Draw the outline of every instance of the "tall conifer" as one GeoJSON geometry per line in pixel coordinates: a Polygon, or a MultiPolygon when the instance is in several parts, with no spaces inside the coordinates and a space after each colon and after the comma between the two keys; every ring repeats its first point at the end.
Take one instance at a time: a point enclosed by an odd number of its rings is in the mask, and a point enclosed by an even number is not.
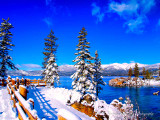
{"type": "Polygon", "coordinates": [[[134,73],[135,77],[139,77],[139,68],[137,63],[135,63],[134,73]]]}
{"type": "Polygon", "coordinates": [[[150,75],[151,75],[147,69],[146,74],[146,79],[150,79],[150,75]]]}
{"type": "Polygon", "coordinates": [[[128,72],[128,76],[131,77],[132,77],[132,68],[130,67],[128,72]]]}
{"type": "MultiPolygon", "coordinates": [[[[45,50],[43,53],[45,57],[44,58],[44,62],[42,63],[43,65],[43,67],[41,68],[46,69],[46,67],[48,63],[46,62],[48,62],[51,55],[53,54],[53,55],[56,59],[56,55],[55,55],[57,50],[58,44],[56,44],[56,40],[57,42],[58,38],[56,38],[53,31],[51,30],[50,34],[46,37],[48,38],[43,39],[46,41],[44,42],[45,46],[44,50],[45,50]]],[[[43,79],[46,74],[43,70],[42,77],[43,79]]]]}
{"type": "Polygon", "coordinates": [[[95,93],[94,86],[93,82],[92,82],[94,78],[93,71],[94,73],[94,70],[91,63],[91,60],[93,60],[93,57],[91,56],[88,48],[90,48],[89,44],[91,43],[87,42],[86,35],[87,37],[87,32],[83,26],[82,30],[80,30],[79,34],[81,34],[77,37],[79,38],[79,42],[77,46],[77,53],[74,54],[78,56],[72,61],[75,62],[75,66],[77,69],[77,70],[71,77],[74,81],[73,80],[72,85],[73,89],[74,89],[81,92],[84,96],[87,93],[95,93]]]}
{"type": "Polygon", "coordinates": [[[143,78],[147,77],[146,76],[146,71],[144,66],[142,72],[143,78]]]}
{"type": "Polygon", "coordinates": [[[58,68],[58,64],[57,66],[55,58],[54,54],[51,54],[49,59],[47,63],[49,64],[46,65],[46,69],[44,71],[45,77],[44,75],[44,80],[48,82],[48,83],[52,83],[50,84],[54,86],[54,83],[57,82],[58,84],[59,80],[58,68]]]}
{"type": "Polygon", "coordinates": [[[2,19],[3,21],[0,26],[0,76],[4,78],[6,76],[7,76],[6,70],[7,72],[8,68],[14,69],[18,69],[12,62],[12,58],[13,57],[9,56],[9,51],[13,50],[11,48],[15,45],[10,42],[12,42],[12,38],[13,34],[10,31],[11,27],[12,29],[13,27],[11,23],[9,23],[9,17],[7,20],[3,19],[2,19]]]}
{"type": "Polygon", "coordinates": [[[101,71],[102,72],[101,64],[101,60],[98,55],[98,53],[96,50],[95,55],[94,61],[95,59],[94,66],[95,71],[94,74],[94,81],[96,93],[97,97],[98,97],[99,92],[100,94],[100,90],[103,90],[101,86],[101,85],[105,85],[106,84],[103,80],[102,78],[103,78],[101,71]]]}
{"type": "Polygon", "coordinates": [[[45,46],[44,50],[45,50],[43,53],[45,57],[44,58],[44,62],[41,64],[43,64],[43,68],[46,68],[47,62],[48,61],[51,54],[54,54],[54,57],[57,50],[58,44],[56,44],[56,40],[57,42],[58,38],[56,38],[53,31],[51,30],[50,34],[46,37],[49,37],[44,39],[46,41],[44,42],[45,46]]]}

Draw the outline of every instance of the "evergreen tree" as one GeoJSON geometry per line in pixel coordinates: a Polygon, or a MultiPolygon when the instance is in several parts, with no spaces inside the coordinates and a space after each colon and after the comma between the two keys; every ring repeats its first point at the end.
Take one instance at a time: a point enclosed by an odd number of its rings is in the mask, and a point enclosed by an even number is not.
{"type": "Polygon", "coordinates": [[[88,47],[89,48],[90,48],[89,44],[91,43],[87,42],[87,39],[86,38],[87,32],[84,27],[83,27],[81,31],[79,33],[80,35],[78,36],[79,40],[79,44],[77,46],[78,48],[76,49],[77,51],[78,52],[74,54],[78,56],[72,61],[77,63],[75,65],[75,66],[77,69],[77,71],[70,77],[75,80],[72,83],[72,85],[73,89],[74,89],[81,92],[84,96],[87,93],[95,93],[95,88],[93,83],[94,75],[93,76],[94,70],[92,66],[91,61],[92,59],[93,61],[93,57],[91,57],[88,47]]]}
{"type": "Polygon", "coordinates": [[[9,51],[13,50],[11,48],[15,45],[10,42],[12,42],[12,38],[13,34],[10,31],[11,27],[12,29],[13,27],[11,23],[9,23],[9,17],[7,20],[3,19],[2,19],[3,21],[0,26],[0,76],[4,78],[5,77],[7,76],[6,70],[7,72],[8,68],[15,69],[13,70],[17,69],[13,63],[12,62],[12,58],[13,57],[9,56],[9,51]]]}
{"type": "Polygon", "coordinates": [[[44,71],[45,75],[44,80],[50,83],[54,86],[54,83],[57,82],[58,84],[59,80],[58,69],[58,64],[57,66],[54,54],[50,54],[50,57],[47,63],[49,64],[46,65],[46,69],[44,71]]]}
{"type": "Polygon", "coordinates": [[[44,50],[45,50],[43,53],[45,57],[44,58],[44,62],[41,64],[43,64],[43,68],[46,68],[47,62],[48,61],[51,54],[54,54],[54,57],[57,50],[58,44],[57,46],[56,41],[59,39],[57,38],[56,38],[53,31],[51,30],[50,34],[47,36],[49,38],[43,39],[46,41],[44,42],[45,46],[44,50]]]}
{"type": "Polygon", "coordinates": [[[135,64],[134,73],[135,77],[139,77],[139,68],[137,63],[135,64]]]}
{"type": "Polygon", "coordinates": [[[131,77],[132,75],[132,69],[131,66],[128,72],[128,76],[131,77]]]}
{"type": "Polygon", "coordinates": [[[101,89],[102,91],[102,89],[101,85],[105,85],[106,84],[103,80],[102,78],[103,78],[101,71],[102,71],[101,64],[101,59],[99,59],[97,50],[95,53],[95,56],[94,61],[95,59],[94,66],[95,71],[94,74],[94,81],[96,92],[97,98],[98,96],[98,92],[99,94],[101,89]]]}
{"type": "Polygon", "coordinates": [[[142,73],[144,79],[146,76],[146,72],[145,67],[143,67],[143,70],[142,73]]]}
{"type": "Polygon", "coordinates": [[[146,72],[146,79],[150,79],[150,74],[148,70],[146,72]]]}

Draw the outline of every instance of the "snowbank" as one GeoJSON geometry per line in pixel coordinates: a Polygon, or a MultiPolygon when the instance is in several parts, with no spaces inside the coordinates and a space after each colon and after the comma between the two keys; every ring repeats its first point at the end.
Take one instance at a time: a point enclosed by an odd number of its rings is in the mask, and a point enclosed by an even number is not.
{"type": "Polygon", "coordinates": [[[12,106],[10,98],[10,95],[9,95],[6,87],[0,87],[0,120],[19,120],[18,117],[17,118],[15,112],[13,112],[12,106]]]}
{"type": "MultiPolygon", "coordinates": [[[[70,90],[62,88],[44,88],[41,90],[41,94],[45,94],[43,95],[47,98],[46,99],[51,101],[50,103],[54,105],[53,99],[55,99],[59,101],[64,105],[66,105],[71,104],[75,102],[79,102],[82,96],[80,93],[73,90],[70,90]]],[[[125,112],[127,110],[125,110],[122,112],[116,107],[112,105],[112,102],[111,104],[107,104],[105,101],[97,99],[94,103],[90,104],[93,108],[94,106],[94,110],[96,113],[96,115],[106,115],[104,114],[108,115],[110,120],[121,120],[125,119],[126,115],[127,116],[125,112]]],[[[123,104],[117,100],[118,105],[119,104],[122,104],[123,109],[129,109],[127,108],[125,103],[123,104]]],[[[61,110],[63,111],[59,113],[62,113],[66,110],[61,110]]],[[[95,96],[93,96],[94,101],[95,100],[95,96]]],[[[130,108],[132,110],[133,110],[131,106],[130,108]]],[[[88,103],[87,106],[89,105],[88,103]]],[[[115,100],[114,101],[115,103],[115,100]]]]}

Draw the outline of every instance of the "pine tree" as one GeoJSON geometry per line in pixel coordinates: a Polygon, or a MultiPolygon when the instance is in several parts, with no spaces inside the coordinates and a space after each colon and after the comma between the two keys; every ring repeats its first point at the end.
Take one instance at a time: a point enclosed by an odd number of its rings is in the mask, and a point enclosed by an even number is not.
{"type": "Polygon", "coordinates": [[[79,40],[79,44],[77,46],[78,48],[76,49],[77,51],[78,52],[74,54],[78,56],[72,61],[77,63],[75,65],[75,66],[77,69],[77,70],[71,77],[74,81],[73,80],[72,85],[73,89],[74,89],[81,92],[84,96],[87,93],[95,93],[95,90],[93,82],[94,76],[93,74],[94,70],[91,63],[91,60],[93,60],[93,56],[92,58],[91,56],[88,48],[90,48],[89,44],[91,43],[87,42],[87,39],[86,38],[87,32],[84,27],[83,27],[81,31],[79,33],[80,35],[78,36],[79,40]]]}
{"type": "Polygon", "coordinates": [[[150,79],[150,74],[148,70],[146,72],[146,79],[150,79]]]}
{"type": "Polygon", "coordinates": [[[146,75],[146,73],[145,66],[144,68],[143,66],[143,70],[142,73],[144,79],[146,75]]]}
{"type": "Polygon", "coordinates": [[[15,69],[13,70],[17,69],[18,70],[18,68],[16,68],[16,67],[12,62],[12,58],[13,57],[9,56],[9,51],[13,50],[11,48],[15,45],[10,42],[12,42],[12,38],[13,34],[10,31],[11,27],[12,29],[13,27],[11,23],[9,23],[9,17],[7,20],[3,19],[2,19],[3,21],[0,26],[0,76],[4,78],[5,77],[7,76],[6,70],[7,72],[8,68],[15,69]]]}
{"type": "Polygon", "coordinates": [[[53,31],[51,30],[50,34],[46,37],[49,37],[43,40],[45,40],[44,45],[45,43],[45,49],[44,47],[45,52],[42,53],[45,55],[44,60],[45,61],[41,64],[43,64],[43,68],[46,68],[47,62],[48,61],[51,54],[54,54],[54,57],[57,50],[58,44],[57,46],[56,41],[59,39],[57,38],[56,38],[53,31]]]}
{"type": "Polygon", "coordinates": [[[128,76],[131,77],[132,77],[132,69],[131,66],[128,72],[128,76]]]}
{"type": "Polygon", "coordinates": [[[101,59],[99,59],[97,50],[95,53],[95,59],[94,57],[95,62],[94,63],[94,67],[93,68],[95,69],[94,76],[94,81],[96,92],[97,97],[98,97],[98,93],[100,93],[100,90],[103,90],[101,86],[101,85],[105,85],[106,84],[103,80],[102,78],[103,78],[101,71],[102,71],[101,64],[101,59]]]}
{"type": "Polygon", "coordinates": [[[135,77],[139,77],[139,68],[137,63],[135,64],[134,73],[135,77]]]}
{"type": "Polygon", "coordinates": [[[58,84],[59,80],[58,69],[58,64],[57,66],[54,54],[51,54],[49,59],[47,63],[49,64],[46,65],[46,69],[44,71],[45,75],[44,80],[50,83],[54,86],[54,83],[57,82],[58,84]]]}

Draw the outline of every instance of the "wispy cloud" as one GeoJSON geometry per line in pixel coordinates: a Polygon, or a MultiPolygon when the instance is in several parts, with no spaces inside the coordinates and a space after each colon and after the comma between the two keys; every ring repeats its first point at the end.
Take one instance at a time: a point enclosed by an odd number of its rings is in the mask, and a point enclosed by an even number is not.
{"type": "Polygon", "coordinates": [[[47,7],[49,4],[50,4],[52,0],[45,0],[46,2],[47,7]]]}
{"type": "Polygon", "coordinates": [[[128,29],[127,31],[129,32],[142,33],[145,26],[145,24],[147,20],[147,14],[155,4],[155,1],[153,0],[140,0],[142,1],[136,0],[129,0],[126,2],[120,2],[122,3],[114,2],[114,1],[109,4],[109,11],[112,12],[116,13],[126,21],[123,25],[128,27],[128,29]]]}
{"type": "Polygon", "coordinates": [[[98,6],[96,3],[92,3],[92,16],[96,16],[98,22],[102,22],[103,19],[105,15],[110,13],[114,14],[118,14],[119,16],[125,20],[124,25],[122,26],[127,27],[127,32],[142,33],[146,24],[148,20],[147,15],[155,4],[155,0],[140,0],[142,1],[136,0],[123,0],[120,2],[115,1],[117,0],[111,0],[111,2],[109,2],[108,6],[103,6],[103,8],[106,8],[102,10],[102,7],[98,6]]]}
{"type": "Polygon", "coordinates": [[[158,21],[158,26],[160,26],[160,18],[158,21]]]}
{"type": "Polygon", "coordinates": [[[92,5],[92,16],[95,16],[97,19],[97,23],[100,22],[102,22],[103,19],[105,15],[106,14],[102,12],[100,7],[95,4],[97,3],[92,3],[91,7],[92,5]]]}
{"type": "Polygon", "coordinates": [[[42,20],[49,26],[47,27],[49,27],[53,25],[52,20],[50,17],[47,17],[42,20]]]}
{"type": "Polygon", "coordinates": [[[36,64],[20,64],[22,65],[17,64],[16,67],[20,68],[18,69],[29,70],[40,70],[42,67],[40,65],[36,64]]]}

